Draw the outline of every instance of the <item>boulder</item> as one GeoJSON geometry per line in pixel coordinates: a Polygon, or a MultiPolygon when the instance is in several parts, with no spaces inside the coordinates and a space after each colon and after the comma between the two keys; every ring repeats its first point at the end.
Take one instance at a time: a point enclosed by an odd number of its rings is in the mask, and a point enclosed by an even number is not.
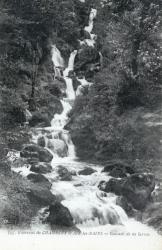
{"type": "Polygon", "coordinates": [[[122,207],[127,214],[128,216],[133,217],[135,215],[135,211],[132,206],[127,200],[125,197],[121,196],[117,197],[116,203],[117,205],[122,207]]]}
{"type": "Polygon", "coordinates": [[[134,174],[135,172],[133,168],[133,167],[122,161],[114,161],[107,163],[107,165],[103,168],[102,172],[109,172],[110,174],[110,171],[112,175],[111,176],[115,177],[117,176],[112,176],[114,175],[118,175],[117,173],[118,171],[119,175],[126,174],[134,174]],[[115,169],[117,170],[114,170],[115,169]]]}
{"type": "Polygon", "coordinates": [[[90,175],[96,172],[97,171],[89,167],[88,167],[84,169],[79,171],[78,174],[81,175],[90,175]]]}
{"type": "Polygon", "coordinates": [[[41,174],[44,174],[52,172],[52,166],[48,163],[46,163],[42,162],[41,164],[41,162],[35,165],[32,165],[30,169],[30,171],[41,174]]]}
{"type": "Polygon", "coordinates": [[[73,221],[73,219],[68,208],[64,207],[61,203],[57,202],[53,203],[55,204],[50,205],[49,210],[49,215],[47,219],[47,222],[52,226],[54,225],[59,226],[72,227],[74,226],[73,221]]]}
{"type": "Polygon", "coordinates": [[[45,162],[49,162],[53,159],[53,155],[46,149],[39,146],[35,144],[28,144],[24,146],[22,151],[20,153],[21,157],[28,158],[37,158],[40,160],[38,161],[45,162]]]}
{"type": "Polygon", "coordinates": [[[45,138],[42,136],[40,136],[37,141],[37,144],[42,147],[45,147],[45,138]]]}
{"type": "Polygon", "coordinates": [[[109,192],[107,193],[111,192],[116,194],[117,195],[122,195],[122,190],[121,190],[123,182],[123,180],[119,180],[114,178],[111,178],[108,182],[104,181],[101,181],[98,186],[100,190],[104,191],[105,192],[109,192]]]}
{"type": "Polygon", "coordinates": [[[37,205],[44,207],[42,206],[47,206],[52,204],[52,203],[56,201],[56,197],[52,194],[50,190],[46,188],[39,185],[33,184],[31,184],[28,189],[27,192],[28,197],[30,200],[32,204],[39,204],[37,205]]]}
{"type": "Polygon", "coordinates": [[[32,174],[32,173],[28,175],[27,178],[29,180],[34,183],[36,183],[42,186],[43,187],[48,188],[46,189],[50,189],[52,185],[46,177],[40,174],[32,174]]]}
{"type": "Polygon", "coordinates": [[[39,156],[38,152],[30,152],[26,150],[24,150],[20,152],[20,156],[23,158],[33,158],[31,159],[36,158],[37,158],[38,160],[39,156]]]}
{"type": "Polygon", "coordinates": [[[68,148],[64,141],[59,139],[49,139],[48,141],[48,145],[47,145],[49,149],[50,149],[60,157],[66,157],[68,153],[68,148]]]}
{"type": "Polygon", "coordinates": [[[107,192],[112,192],[116,194],[117,195],[121,195],[127,199],[127,200],[135,209],[140,210],[144,209],[146,205],[150,198],[151,194],[154,189],[155,185],[155,179],[153,175],[151,174],[146,173],[142,174],[133,174],[120,180],[112,178],[107,182],[104,181],[100,182],[99,186],[98,186],[100,190],[107,192]]]}
{"type": "Polygon", "coordinates": [[[125,168],[120,168],[116,167],[112,169],[109,173],[109,175],[115,178],[122,178],[127,177],[126,170],[125,168]]]}
{"type": "Polygon", "coordinates": [[[35,165],[39,163],[39,158],[33,158],[35,157],[31,158],[26,158],[28,164],[33,165],[35,165]]]}
{"type": "Polygon", "coordinates": [[[142,220],[145,224],[146,222],[149,226],[153,227],[160,232],[162,231],[162,202],[153,202],[155,203],[150,203],[146,208],[143,213],[142,218],[142,220]]]}
{"type": "Polygon", "coordinates": [[[59,175],[60,180],[65,181],[71,181],[72,179],[72,174],[68,171],[66,167],[60,165],[58,166],[57,167],[58,170],[57,171],[59,175]]]}
{"type": "Polygon", "coordinates": [[[78,173],[74,170],[71,170],[70,172],[72,176],[76,176],[77,174],[78,173]]]}
{"type": "Polygon", "coordinates": [[[88,32],[85,30],[83,30],[83,33],[84,39],[91,39],[89,32],[88,32]]]}
{"type": "Polygon", "coordinates": [[[38,112],[37,112],[33,113],[33,114],[30,120],[29,121],[29,126],[34,127],[48,127],[52,124],[50,124],[50,120],[48,118],[45,114],[42,114],[38,112]]]}
{"type": "Polygon", "coordinates": [[[122,193],[132,205],[135,209],[139,210],[144,209],[146,205],[150,198],[151,194],[155,187],[155,180],[154,175],[145,173],[147,174],[134,174],[126,178],[127,179],[123,182],[122,189],[122,193]]]}

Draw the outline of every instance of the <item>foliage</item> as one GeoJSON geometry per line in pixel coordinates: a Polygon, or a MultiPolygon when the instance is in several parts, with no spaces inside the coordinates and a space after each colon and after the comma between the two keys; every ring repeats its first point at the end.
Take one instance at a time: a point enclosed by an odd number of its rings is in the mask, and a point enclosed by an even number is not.
{"type": "Polygon", "coordinates": [[[160,31],[162,7],[160,1],[142,1],[138,0],[130,1],[121,0],[117,1],[104,1],[104,7],[98,3],[98,14],[95,23],[95,32],[98,36],[97,45],[97,49],[100,50],[103,56],[103,67],[100,72],[96,74],[93,80],[95,83],[90,89],[89,93],[76,100],[74,109],[71,113],[71,122],[69,126],[71,129],[72,137],[77,147],[77,152],[80,157],[90,158],[104,160],[114,158],[123,158],[134,161],[137,159],[149,161],[150,158],[158,159],[160,146],[158,137],[159,129],[147,128],[142,117],[147,110],[155,110],[161,103],[162,94],[161,89],[161,78],[162,74],[161,59],[161,44],[160,31]]]}

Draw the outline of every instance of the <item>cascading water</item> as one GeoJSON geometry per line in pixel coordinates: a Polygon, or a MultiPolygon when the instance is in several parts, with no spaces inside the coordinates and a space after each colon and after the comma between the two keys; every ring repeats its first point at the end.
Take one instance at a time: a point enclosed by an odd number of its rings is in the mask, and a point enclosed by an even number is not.
{"type": "Polygon", "coordinates": [[[93,33],[92,35],[91,33],[93,29],[93,22],[95,17],[96,19],[97,11],[97,10],[92,8],[89,16],[89,25],[84,28],[84,30],[88,32],[90,35],[91,39],[95,38],[94,37],[93,33]]]}
{"type": "MultiPolygon", "coordinates": [[[[63,108],[63,112],[60,114],[56,114],[51,122],[51,127],[44,128],[42,133],[41,129],[38,129],[33,137],[33,141],[36,143],[40,135],[45,138],[46,148],[52,152],[54,157],[51,164],[54,171],[45,175],[52,183],[51,192],[59,198],[63,205],[67,207],[70,211],[77,227],[81,229],[82,232],[109,232],[113,230],[121,232],[132,230],[136,232],[140,231],[145,232],[150,232],[151,229],[132,219],[129,220],[124,210],[119,206],[116,203],[117,196],[111,193],[106,193],[98,189],[98,184],[102,181],[107,181],[110,177],[105,173],[101,172],[102,167],[97,165],[89,164],[83,162],[79,162],[76,157],[75,148],[73,144],[68,131],[64,129],[64,128],[68,121],[68,114],[72,107],[76,94],[80,95],[79,88],[75,93],[72,80],[69,75],[70,71],[73,71],[74,67],[74,62],[77,52],[75,49],[70,56],[68,66],[63,72],[63,77],[66,83],[66,95],[68,96],[61,101],[63,108]],[[68,170],[72,175],[72,179],[69,181],[59,179],[58,170],[60,164],[68,170]],[[84,169],[87,167],[93,168],[94,172],[90,175],[83,175],[79,174],[79,171],[84,169]]],[[[61,70],[63,70],[65,64],[60,52],[55,46],[52,46],[52,58],[55,70],[57,69],[57,74],[61,76],[61,70]]],[[[85,30],[90,33],[91,42],[94,42],[95,36],[91,34],[93,27],[93,21],[97,13],[96,9],[92,9],[89,18],[89,26],[85,27],[85,30]]],[[[45,214],[45,209],[41,209],[33,222],[32,227],[33,228],[41,229],[39,228],[44,227],[48,228],[48,225],[41,225],[41,219],[45,214]]],[[[78,79],[80,82],[82,87],[93,85],[84,78],[78,79]]],[[[25,176],[30,172],[25,169],[21,169],[21,170],[25,176]]]]}
{"type": "Polygon", "coordinates": [[[66,83],[66,90],[67,98],[71,100],[74,100],[75,98],[75,92],[73,88],[73,86],[72,79],[67,76],[69,76],[69,72],[72,71],[73,71],[74,67],[74,63],[75,57],[77,53],[77,50],[74,50],[71,54],[69,60],[68,66],[64,71],[63,73],[64,79],[66,83]]]}

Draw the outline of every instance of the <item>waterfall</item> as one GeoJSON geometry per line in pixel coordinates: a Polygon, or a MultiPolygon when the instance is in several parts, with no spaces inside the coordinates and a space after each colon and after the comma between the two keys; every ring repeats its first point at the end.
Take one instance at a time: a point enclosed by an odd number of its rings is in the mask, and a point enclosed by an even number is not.
{"type": "Polygon", "coordinates": [[[54,64],[54,65],[56,68],[59,67],[64,67],[64,61],[62,57],[60,52],[55,45],[52,45],[52,60],[54,64]]]}
{"type": "Polygon", "coordinates": [[[89,16],[89,25],[84,28],[84,30],[88,32],[90,35],[93,29],[93,26],[94,18],[96,18],[97,12],[97,10],[92,8],[89,16]]]}
{"type": "MultiPolygon", "coordinates": [[[[68,131],[64,130],[64,127],[68,121],[68,114],[72,108],[72,104],[74,99],[75,99],[75,92],[73,86],[73,82],[71,78],[69,76],[69,72],[74,70],[74,63],[75,57],[77,53],[77,50],[74,50],[70,55],[68,63],[68,67],[63,71],[63,77],[66,83],[66,96],[67,97],[62,100],[61,101],[63,109],[63,112],[60,114],[56,114],[51,122],[51,125],[54,130],[58,130],[60,133],[60,137],[59,139],[65,143],[68,148],[68,155],[70,159],[74,159],[76,157],[75,154],[75,150],[69,134],[68,131]]],[[[54,46],[54,51],[52,48],[52,59],[55,66],[55,61],[60,69],[64,65],[64,61],[59,50],[55,47],[54,46]]],[[[53,145],[54,149],[55,145],[53,145]]]]}
{"type": "Polygon", "coordinates": [[[85,87],[89,87],[88,88],[94,84],[90,82],[88,82],[85,78],[84,76],[82,79],[77,78],[77,80],[82,84],[80,85],[79,85],[76,91],[76,96],[81,95],[82,95],[82,89],[83,91],[85,87]]]}
{"type": "MultiPolygon", "coordinates": [[[[102,172],[102,167],[99,165],[89,164],[84,162],[80,162],[76,157],[75,148],[70,136],[69,131],[65,130],[65,126],[69,120],[68,115],[71,109],[75,99],[75,96],[81,94],[81,89],[85,87],[89,87],[93,84],[89,82],[84,77],[81,79],[77,78],[81,84],[75,93],[72,80],[69,75],[70,71],[74,71],[74,65],[75,57],[77,54],[77,50],[74,50],[70,55],[67,68],[65,68],[65,63],[60,52],[54,44],[52,47],[52,59],[55,71],[57,75],[61,75],[61,69],[63,72],[63,77],[66,83],[66,97],[61,100],[63,110],[61,114],[55,114],[51,122],[51,127],[43,128],[43,136],[45,139],[46,147],[54,156],[51,163],[53,171],[45,175],[52,183],[51,192],[61,199],[61,203],[69,209],[76,225],[83,232],[110,232],[114,230],[119,231],[129,230],[133,224],[133,230],[139,231],[142,230],[148,231],[148,227],[144,226],[132,219],[128,218],[124,210],[116,204],[117,196],[111,193],[106,193],[98,189],[98,184],[102,181],[108,181],[111,177],[107,175],[107,173],[102,172]],[[60,180],[57,169],[59,168],[60,164],[67,169],[69,173],[73,173],[71,181],[60,180]],[[79,174],[79,170],[83,170],[88,167],[95,171],[90,175],[83,175],[79,174]]],[[[98,10],[92,9],[89,16],[89,25],[84,28],[90,35],[91,39],[83,41],[91,46],[94,45],[96,36],[91,33],[93,29],[93,22],[98,10]]],[[[41,222],[40,217],[44,217],[45,209],[41,209],[36,217],[33,221],[33,228],[39,229],[44,226],[41,222]]],[[[36,134],[33,134],[33,142],[37,143],[39,136],[42,136],[41,129],[38,129],[36,134]]],[[[21,170],[25,176],[30,172],[25,166],[21,170]]],[[[103,56],[100,53],[101,61],[103,56]]]]}
{"type": "Polygon", "coordinates": [[[75,57],[77,54],[77,50],[74,50],[70,55],[69,59],[68,66],[64,71],[63,73],[64,77],[68,77],[69,72],[74,70],[74,63],[75,57]]]}
{"type": "Polygon", "coordinates": [[[74,67],[74,63],[75,57],[77,53],[77,50],[75,50],[70,54],[69,63],[68,61],[68,66],[64,71],[63,73],[66,84],[66,90],[67,98],[71,100],[74,100],[75,98],[75,92],[73,88],[73,84],[72,79],[67,76],[69,76],[69,72],[72,71],[73,71],[74,67]]]}

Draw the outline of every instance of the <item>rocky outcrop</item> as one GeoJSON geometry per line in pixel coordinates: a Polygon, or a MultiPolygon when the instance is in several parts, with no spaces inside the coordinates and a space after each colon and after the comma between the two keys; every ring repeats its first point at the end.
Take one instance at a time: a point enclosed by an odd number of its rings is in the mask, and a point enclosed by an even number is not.
{"type": "Polygon", "coordinates": [[[59,179],[63,181],[71,181],[72,180],[72,176],[71,172],[69,172],[67,168],[63,166],[59,165],[58,167],[57,165],[57,172],[59,176],[59,179]]]}
{"type": "Polygon", "coordinates": [[[78,174],[81,175],[90,175],[96,172],[97,171],[89,167],[88,167],[84,169],[79,171],[78,174]]]}
{"type": "Polygon", "coordinates": [[[51,94],[59,98],[62,97],[64,97],[66,92],[66,84],[64,79],[62,78],[55,78],[54,82],[53,84],[48,86],[48,87],[50,94],[51,94]]]}
{"type": "Polygon", "coordinates": [[[42,136],[40,136],[37,141],[38,146],[43,147],[45,147],[45,138],[42,136]]]}
{"type": "Polygon", "coordinates": [[[32,174],[32,173],[28,175],[27,178],[29,180],[34,183],[38,183],[37,184],[42,186],[43,187],[47,189],[50,189],[52,185],[46,177],[40,174],[32,174]]]}
{"type": "Polygon", "coordinates": [[[144,209],[146,205],[150,198],[151,194],[154,189],[155,185],[155,179],[153,175],[151,174],[134,174],[130,176],[119,180],[113,178],[108,181],[109,182],[104,182],[104,181],[99,184],[99,188],[103,191],[108,192],[112,192],[118,195],[124,196],[127,200],[135,209],[140,210],[144,209]]]}
{"type": "Polygon", "coordinates": [[[90,76],[92,72],[92,75],[94,71],[98,70],[98,69],[100,58],[98,51],[95,48],[84,45],[78,52],[77,57],[76,55],[75,66],[75,72],[80,73],[80,72],[84,72],[85,74],[83,75],[87,76],[90,76]]]}
{"type": "Polygon", "coordinates": [[[115,178],[122,178],[127,177],[127,175],[125,169],[119,168],[115,167],[117,168],[115,168],[109,172],[109,175],[115,178]]]}
{"type": "Polygon", "coordinates": [[[40,127],[49,127],[50,125],[50,121],[47,116],[48,115],[44,115],[39,112],[34,112],[30,120],[29,121],[29,125],[32,127],[37,127],[35,126],[40,127]]]}
{"type": "Polygon", "coordinates": [[[51,205],[50,204],[49,211],[49,216],[48,216],[46,221],[50,224],[52,230],[53,230],[59,233],[61,232],[76,233],[80,233],[80,230],[74,225],[72,216],[71,215],[69,209],[64,206],[61,203],[57,202],[56,202],[51,205]]]}
{"type": "Polygon", "coordinates": [[[50,190],[44,187],[39,185],[33,185],[35,184],[31,185],[30,185],[27,191],[27,194],[29,199],[32,204],[36,204],[41,207],[50,205],[51,204],[56,201],[56,197],[50,192],[50,190]]]}
{"type": "Polygon", "coordinates": [[[34,165],[31,166],[30,171],[41,174],[46,174],[51,172],[52,171],[52,167],[49,163],[39,162],[38,164],[34,165]]]}
{"type": "Polygon", "coordinates": [[[55,225],[71,227],[75,224],[73,224],[73,219],[68,209],[61,204],[62,203],[57,202],[53,204],[49,207],[49,211],[50,213],[48,218],[47,219],[47,223],[48,221],[51,225],[55,225]]]}
{"type": "Polygon", "coordinates": [[[145,224],[146,222],[149,226],[153,227],[160,232],[162,231],[162,202],[157,202],[155,203],[150,203],[146,208],[143,213],[142,218],[142,220],[145,224]]]}
{"type": "Polygon", "coordinates": [[[107,163],[105,167],[103,168],[102,172],[109,172],[110,175],[114,177],[121,177],[118,175],[122,175],[121,178],[126,176],[123,175],[130,174],[134,174],[135,172],[134,168],[132,167],[134,166],[129,165],[126,163],[122,161],[112,161],[108,163],[107,163]]]}
{"type": "Polygon", "coordinates": [[[26,158],[38,158],[40,162],[49,162],[53,159],[53,155],[46,149],[39,146],[35,144],[28,144],[24,146],[22,151],[20,152],[20,156],[26,158]]]}
{"type": "Polygon", "coordinates": [[[117,205],[122,207],[127,214],[128,216],[133,217],[135,215],[135,211],[132,206],[127,200],[125,197],[121,196],[117,197],[116,203],[117,205]]]}

